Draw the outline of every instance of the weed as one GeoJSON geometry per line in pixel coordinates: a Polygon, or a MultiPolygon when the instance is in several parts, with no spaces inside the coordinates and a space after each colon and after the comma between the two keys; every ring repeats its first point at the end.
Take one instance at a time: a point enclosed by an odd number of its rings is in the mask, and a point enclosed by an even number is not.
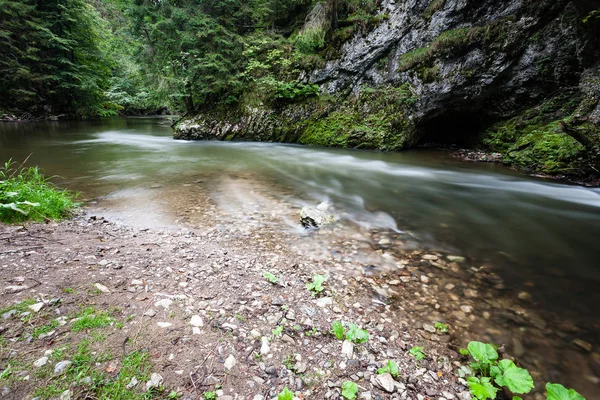
{"type": "Polygon", "coordinates": [[[246,322],[246,318],[242,315],[238,313],[236,313],[235,316],[235,318],[242,322],[246,322]]]}
{"type": "Polygon", "coordinates": [[[0,221],[7,223],[14,223],[27,220],[43,221],[47,219],[59,220],[70,216],[75,206],[71,192],[58,189],[51,185],[47,178],[43,177],[38,167],[22,168],[23,167],[13,168],[11,159],[0,169],[0,221]]]}
{"type": "Polygon", "coordinates": [[[399,374],[399,367],[397,363],[391,360],[388,360],[387,364],[383,367],[378,369],[377,372],[378,374],[389,373],[394,377],[397,377],[399,374]]]}
{"type": "Polygon", "coordinates": [[[425,348],[422,346],[415,346],[410,349],[409,352],[417,361],[423,360],[426,356],[426,352],[425,354],[423,350],[425,348]]]}
{"type": "Polygon", "coordinates": [[[344,399],[352,400],[355,399],[358,392],[358,386],[353,382],[349,381],[345,381],[342,385],[342,395],[344,399]]]}
{"type": "Polygon", "coordinates": [[[335,321],[332,325],[332,329],[330,332],[334,334],[335,337],[339,340],[343,340],[345,336],[345,329],[340,321],[335,321]]]}
{"type": "Polygon", "coordinates": [[[465,348],[460,348],[459,350],[459,354],[466,357],[467,356],[471,355],[470,354],[469,350],[465,348]]]}
{"type": "Polygon", "coordinates": [[[369,334],[366,330],[359,328],[356,324],[350,323],[346,332],[346,339],[352,341],[356,343],[364,343],[368,341],[370,337],[369,334]]]}
{"type": "Polygon", "coordinates": [[[284,358],[282,362],[282,363],[288,370],[296,372],[294,371],[296,371],[295,362],[296,364],[295,356],[292,354],[290,354],[284,358]]]}
{"type": "Polygon", "coordinates": [[[63,290],[63,292],[69,294],[73,294],[77,292],[72,288],[68,287],[63,290]]]}
{"type": "Polygon", "coordinates": [[[215,391],[208,391],[203,393],[203,396],[205,400],[213,400],[217,399],[217,396],[215,391]]]}
{"type": "Polygon", "coordinates": [[[281,337],[284,328],[281,324],[274,329],[272,330],[272,334],[276,337],[281,337]]]}
{"type": "Polygon", "coordinates": [[[78,332],[89,329],[93,329],[102,328],[107,326],[114,322],[114,320],[107,312],[101,311],[97,311],[92,307],[87,307],[78,314],[78,318],[72,324],[72,329],[74,332],[78,332]]]}
{"type": "Polygon", "coordinates": [[[330,331],[337,339],[341,340],[346,339],[353,342],[358,343],[363,343],[368,341],[370,337],[368,331],[360,328],[355,324],[351,323],[348,324],[348,329],[346,329],[340,321],[336,321],[332,324],[332,328],[330,331]]]}
{"type": "Polygon", "coordinates": [[[327,280],[327,279],[324,275],[314,274],[312,282],[307,283],[307,289],[311,292],[313,296],[315,296],[319,294],[325,290],[323,286],[323,285],[327,280]]]}
{"type": "Polygon", "coordinates": [[[278,394],[277,399],[278,400],[293,400],[294,396],[294,393],[289,390],[286,385],[286,387],[283,390],[283,391],[278,394]]]}
{"type": "Polygon", "coordinates": [[[269,272],[265,272],[263,275],[266,280],[270,283],[272,284],[276,284],[279,282],[279,278],[273,274],[269,272]]]}
{"type": "Polygon", "coordinates": [[[448,333],[449,324],[444,324],[440,322],[435,322],[434,327],[435,325],[435,329],[442,333],[448,333]]]}

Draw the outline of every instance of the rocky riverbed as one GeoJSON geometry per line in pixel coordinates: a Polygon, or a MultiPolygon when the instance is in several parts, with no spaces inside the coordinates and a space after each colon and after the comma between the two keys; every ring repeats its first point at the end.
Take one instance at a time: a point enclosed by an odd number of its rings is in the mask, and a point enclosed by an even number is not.
{"type": "Polygon", "coordinates": [[[0,227],[0,275],[2,295],[0,387],[4,398],[84,398],[95,393],[100,381],[138,393],[149,392],[159,398],[178,395],[186,399],[202,399],[206,392],[222,399],[272,399],[287,386],[300,398],[339,399],[344,381],[357,383],[361,399],[469,399],[468,388],[458,369],[468,363],[457,351],[472,339],[503,344],[500,351],[530,369],[537,386],[532,398],[543,399],[543,384],[550,379],[575,387],[590,400],[598,383],[599,357],[593,345],[594,322],[571,321],[535,309],[535,300],[527,290],[514,295],[490,266],[439,250],[424,250],[411,234],[397,229],[375,229],[364,222],[344,220],[333,205],[327,206],[339,222],[317,230],[304,230],[300,224],[299,209],[261,192],[260,185],[245,189],[246,179],[222,179],[219,187],[233,186],[236,190],[213,191],[210,199],[202,189],[192,196],[169,198],[177,203],[176,227],[148,229],[119,224],[87,213],[67,222],[0,227]],[[338,339],[330,333],[334,321],[358,325],[371,335],[365,344],[338,339]],[[399,377],[376,373],[389,359],[399,364],[399,377]],[[307,288],[317,273],[327,278],[322,292],[316,293],[307,288]],[[417,361],[409,350],[422,345],[426,358],[417,361]],[[143,367],[132,370],[131,357],[145,355],[143,367]],[[436,328],[436,322],[448,324],[448,333],[436,328]],[[243,193],[261,204],[239,200],[243,193]],[[562,325],[557,327],[551,318],[560,318],[562,325]],[[577,375],[569,372],[577,365],[577,375]]]}

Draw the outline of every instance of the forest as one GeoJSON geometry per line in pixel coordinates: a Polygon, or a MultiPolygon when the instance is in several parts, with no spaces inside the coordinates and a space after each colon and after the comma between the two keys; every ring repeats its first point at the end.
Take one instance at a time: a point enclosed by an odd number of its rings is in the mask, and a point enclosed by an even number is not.
{"type": "Polygon", "coordinates": [[[376,1],[372,0],[330,0],[317,6],[310,0],[191,0],[171,1],[149,0],[3,0],[0,4],[0,47],[4,56],[0,60],[0,109],[9,112],[29,112],[33,114],[64,114],[80,117],[89,117],[144,113],[165,107],[174,112],[192,112],[215,102],[233,103],[257,87],[273,100],[316,95],[315,86],[301,84],[296,80],[302,68],[319,62],[317,51],[324,47],[326,34],[330,28],[346,24],[342,34],[348,36],[357,24],[363,26],[373,21],[376,1]],[[304,25],[308,12],[312,12],[308,23],[304,25]]]}

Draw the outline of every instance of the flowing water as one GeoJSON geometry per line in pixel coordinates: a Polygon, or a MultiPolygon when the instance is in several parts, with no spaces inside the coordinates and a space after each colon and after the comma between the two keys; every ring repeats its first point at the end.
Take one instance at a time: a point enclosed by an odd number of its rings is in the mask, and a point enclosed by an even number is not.
{"type": "MultiPolygon", "coordinates": [[[[222,182],[213,199],[224,209],[237,214],[241,222],[250,223],[242,215],[257,204],[258,181],[268,187],[274,197],[298,207],[328,200],[342,219],[364,228],[406,233],[421,247],[463,256],[479,265],[491,265],[505,282],[505,296],[514,296],[525,289],[535,299],[528,307],[541,313],[549,312],[576,325],[561,336],[565,351],[581,354],[585,363],[587,392],[598,389],[600,372],[600,310],[600,190],[568,185],[531,178],[492,164],[472,164],[455,161],[443,152],[418,150],[395,153],[339,150],[264,143],[187,142],[172,140],[169,126],[154,119],[129,118],[82,122],[56,122],[0,125],[0,161],[25,159],[30,154],[28,165],[39,165],[58,184],[80,193],[90,206],[113,218],[145,227],[173,227],[184,222],[193,223],[193,218],[180,218],[187,210],[201,207],[200,194],[193,185],[209,182],[222,182]],[[574,339],[582,339],[594,346],[592,353],[570,343],[574,339]],[[224,184],[244,176],[244,184],[224,184]]],[[[287,218],[287,230],[293,230],[297,222],[287,218]]],[[[214,185],[205,185],[202,190],[210,190],[214,185]]]]}

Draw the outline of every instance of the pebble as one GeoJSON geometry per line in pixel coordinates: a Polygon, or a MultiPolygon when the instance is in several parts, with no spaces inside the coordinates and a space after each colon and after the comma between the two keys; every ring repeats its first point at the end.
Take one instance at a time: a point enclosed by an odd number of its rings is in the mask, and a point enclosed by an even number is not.
{"type": "Polygon", "coordinates": [[[64,373],[72,363],[71,361],[67,360],[59,362],[55,365],[54,372],[55,375],[59,375],[64,373]]]}
{"type": "Polygon", "coordinates": [[[460,308],[463,312],[468,313],[470,313],[472,311],[472,307],[468,305],[463,305],[461,306],[460,307],[460,308]]]}
{"type": "Polygon", "coordinates": [[[127,389],[133,389],[139,383],[136,377],[132,377],[130,381],[126,386],[127,389]]]}
{"type": "Polygon", "coordinates": [[[110,293],[110,291],[105,285],[98,283],[97,282],[94,286],[100,291],[103,293],[110,293]]]}
{"type": "Polygon", "coordinates": [[[70,390],[67,390],[60,394],[59,400],[71,400],[72,396],[72,394],[70,390]]]}
{"type": "Polygon", "coordinates": [[[147,311],[143,313],[143,316],[154,317],[157,313],[157,311],[153,309],[148,309],[147,311]]]}
{"type": "Polygon", "coordinates": [[[173,323],[165,322],[158,322],[157,325],[162,328],[167,328],[173,325],[171,324],[173,323]]]}
{"type": "Polygon", "coordinates": [[[354,346],[352,342],[348,340],[344,340],[342,344],[342,349],[341,354],[348,359],[352,359],[353,357],[354,346]]]}
{"type": "Polygon", "coordinates": [[[388,372],[383,374],[375,375],[371,377],[371,383],[377,387],[389,393],[393,393],[395,389],[395,382],[392,376],[388,372]]]}
{"type": "Polygon", "coordinates": [[[191,317],[190,324],[194,327],[202,327],[204,326],[203,321],[203,319],[198,315],[194,315],[191,317]]]}
{"type": "Polygon", "coordinates": [[[36,367],[39,368],[45,365],[48,361],[48,357],[41,357],[41,358],[37,360],[32,364],[36,367]]]}
{"type": "Polygon", "coordinates": [[[225,369],[230,370],[237,364],[237,361],[233,355],[229,355],[225,361],[224,364],[225,369]]]}
{"type": "Polygon", "coordinates": [[[324,308],[328,306],[333,304],[333,299],[330,297],[322,297],[324,298],[319,298],[316,302],[317,306],[324,308]]]}
{"type": "Polygon", "coordinates": [[[260,352],[262,355],[266,355],[270,352],[270,348],[268,338],[266,337],[262,337],[261,340],[261,345],[260,352]]]}
{"type": "Polygon", "coordinates": [[[163,307],[164,309],[168,309],[173,303],[173,301],[169,299],[161,299],[155,303],[155,307],[163,307]]]}
{"type": "Polygon", "coordinates": [[[34,312],[38,312],[43,308],[45,304],[43,302],[39,302],[29,306],[27,307],[32,310],[34,312]]]}
{"type": "Polygon", "coordinates": [[[152,373],[151,376],[150,380],[146,383],[146,391],[147,391],[153,388],[157,388],[161,386],[163,382],[163,378],[160,374],[156,373],[152,373]]]}

